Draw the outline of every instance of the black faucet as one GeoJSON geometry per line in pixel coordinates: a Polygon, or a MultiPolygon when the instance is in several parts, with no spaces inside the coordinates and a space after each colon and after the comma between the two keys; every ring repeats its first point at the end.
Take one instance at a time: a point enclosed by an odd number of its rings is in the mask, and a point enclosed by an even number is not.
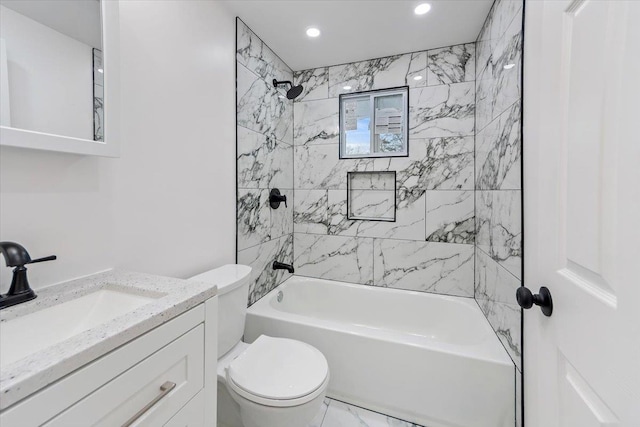
{"type": "Polygon", "coordinates": [[[294,273],[294,269],[293,265],[289,264],[286,264],[278,261],[274,261],[272,265],[273,270],[286,269],[289,273],[293,274],[294,273]]]}
{"type": "Polygon", "coordinates": [[[24,265],[48,261],[57,259],[55,255],[32,260],[25,248],[19,244],[12,242],[0,242],[0,250],[4,257],[7,267],[14,267],[12,281],[8,293],[4,295],[0,295],[0,309],[8,307],[34,299],[38,295],[30,288],[27,277],[27,269],[24,265]]]}

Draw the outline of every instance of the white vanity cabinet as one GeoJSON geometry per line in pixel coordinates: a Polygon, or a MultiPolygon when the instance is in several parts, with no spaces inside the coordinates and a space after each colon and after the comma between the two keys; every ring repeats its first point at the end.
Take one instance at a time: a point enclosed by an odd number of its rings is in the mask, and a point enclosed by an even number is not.
{"type": "Polygon", "coordinates": [[[0,426],[7,427],[45,426],[49,427],[98,426],[183,426],[195,427],[216,425],[217,297],[214,297],[99,358],[10,407],[0,413],[0,426]]]}

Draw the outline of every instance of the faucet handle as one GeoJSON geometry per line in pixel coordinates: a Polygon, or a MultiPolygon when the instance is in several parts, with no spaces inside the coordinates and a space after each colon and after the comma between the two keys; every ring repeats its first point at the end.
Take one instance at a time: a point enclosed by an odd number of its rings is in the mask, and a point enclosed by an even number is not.
{"type": "Polygon", "coordinates": [[[56,260],[58,256],[54,255],[50,255],[52,256],[49,256],[33,260],[27,263],[30,264],[48,261],[56,260]]]}

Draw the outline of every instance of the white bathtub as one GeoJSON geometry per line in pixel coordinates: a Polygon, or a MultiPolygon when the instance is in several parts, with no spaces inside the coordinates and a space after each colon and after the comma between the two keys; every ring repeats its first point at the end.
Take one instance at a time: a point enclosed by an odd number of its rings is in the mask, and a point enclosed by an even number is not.
{"type": "Polygon", "coordinates": [[[245,340],[252,343],[260,334],[297,339],[311,344],[323,352],[329,363],[331,375],[327,396],[429,427],[513,427],[515,416],[515,367],[473,299],[373,287],[294,276],[249,308],[246,321],[245,340]],[[280,292],[283,300],[277,302],[280,292]]]}

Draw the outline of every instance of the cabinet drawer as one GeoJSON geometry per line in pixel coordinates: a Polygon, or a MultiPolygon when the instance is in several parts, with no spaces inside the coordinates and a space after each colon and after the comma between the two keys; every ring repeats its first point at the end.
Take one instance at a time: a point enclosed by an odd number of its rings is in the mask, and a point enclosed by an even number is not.
{"type": "Polygon", "coordinates": [[[164,424],[203,388],[204,366],[204,326],[200,325],[190,331],[120,375],[45,424],[48,427],[97,426],[106,427],[121,426],[146,407],[132,425],[137,426],[158,426],[164,424]],[[160,390],[162,385],[168,385],[164,390],[160,390]]]}
{"type": "Polygon", "coordinates": [[[205,425],[204,417],[205,411],[205,392],[202,390],[172,418],[163,427],[204,427],[205,425]]]}

